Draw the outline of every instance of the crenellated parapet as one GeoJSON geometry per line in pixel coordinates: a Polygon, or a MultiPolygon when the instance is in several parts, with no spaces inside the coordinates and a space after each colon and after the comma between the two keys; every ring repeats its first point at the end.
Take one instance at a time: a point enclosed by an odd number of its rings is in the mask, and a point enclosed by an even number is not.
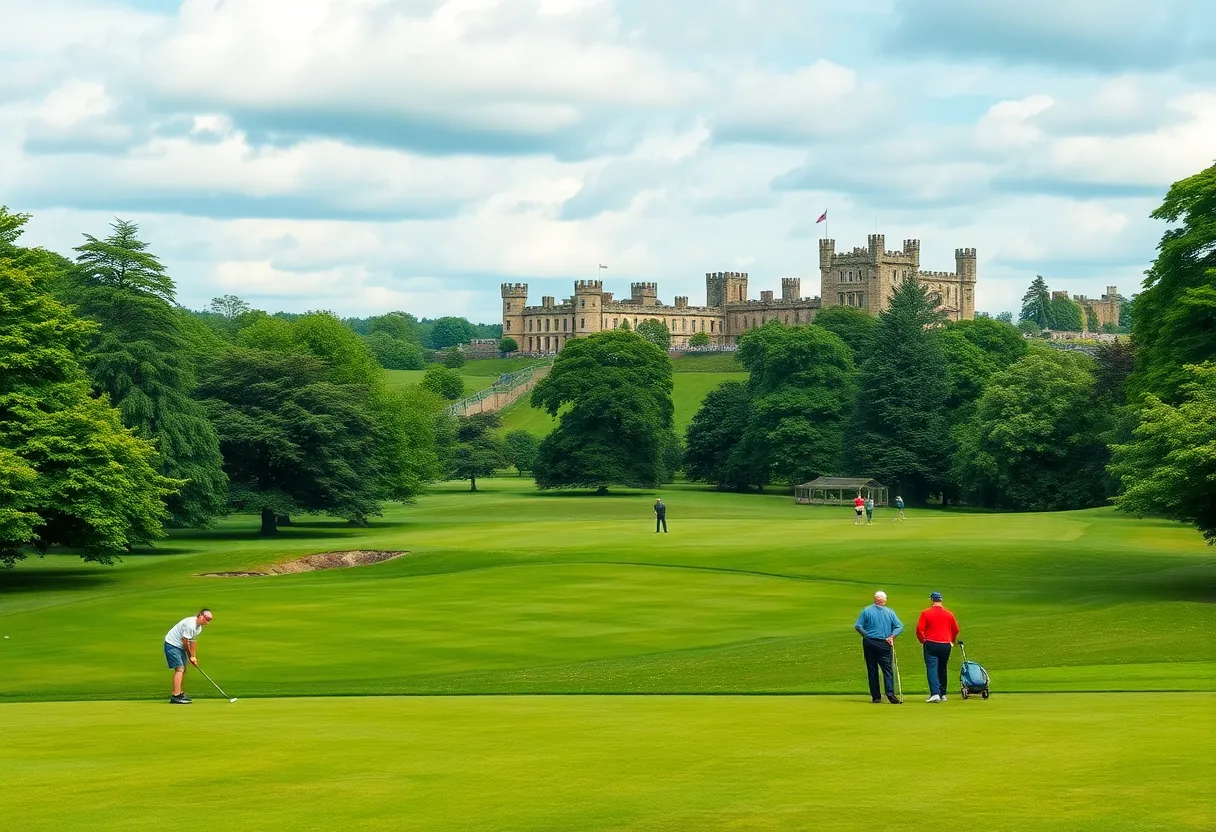
{"type": "Polygon", "coordinates": [[[524,283],[503,283],[501,286],[501,293],[503,298],[522,298],[526,299],[528,292],[528,284],[524,283]]]}
{"type": "Polygon", "coordinates": [[[575,284],[575,289],[576,295],[594,294],[598,294],[602,293],[603,284],[601,280],[578,280],[575,284]]]}

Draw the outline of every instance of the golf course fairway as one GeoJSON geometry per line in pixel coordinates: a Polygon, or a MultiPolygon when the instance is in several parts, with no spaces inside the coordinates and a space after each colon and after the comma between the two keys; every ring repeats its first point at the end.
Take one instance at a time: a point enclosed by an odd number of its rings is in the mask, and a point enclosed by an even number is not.
{"type": "Polygon", "coordinates": [[[1191,528],[1099,510],[1032,515],[913,509],[902,524],[880,507],[873,527],[854,527],[849,508],[796,506],[787,494],[729,495],[685,485],[604,495],[539,495],[527,479],[510,477],[441,487],[414,505],[393,507],[367,529],[324,518],[295,518],[277,539],[258,539],[256,517],[233,517],[206,532],[175,533],[158,547],[106,568],[58,553],[0,574],[0,768],[7,786],[0,829],[141,830],[183,825],[214,830],[875,830],[1210,830],[1216,828],[1216,554],[1191,528]],[[910,630],[935,589],[959,618],[969,654],[992,674],[993,697],[929,705],[921,653],[911,631],[897,641],[905,705],[870,704],[853,621],[879,588],[910,630]],[[192,706],[172,706],[160,644],[171,625],[204,605],[216,615],[197,643],[201,666],[238,702],[229,703],[198,674],[186,672],[192,706]],[[202,573],[256,571],[309,553],[387,549],[404,555],[372,566],[264,577],[204,577],[202,573]],[[655,535],[650,505],[661,494],[672,533],[655,535]]]}

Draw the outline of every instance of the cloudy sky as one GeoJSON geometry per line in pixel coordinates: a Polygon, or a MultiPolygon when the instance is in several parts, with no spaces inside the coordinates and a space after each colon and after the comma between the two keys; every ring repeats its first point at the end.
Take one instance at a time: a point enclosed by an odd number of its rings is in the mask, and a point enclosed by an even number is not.
{"type": "Polygon", "coordinates": [[[172,269],[183,304],[199,308],[215,295],[233,292],[264,308],[366,314],[394,309],[499,320],[499,282],[527,281],[533,297],[570,294],[572,280],[603,274],[609,290],[627,294],[630,280],[657,280],[664,300],[681,293],[703,303],[705,271],[748,270],[753,297],[790,275],[804,278],[804,294],[818,294],[816,219],[825,208],[839,249],[861,245],[877,227],[892,249],[908,236],[922,239],[922,268],[952,270],[955,246],[979,251],[978,309],[1011,310],[1034,273],[1076,293],[1097,294],[1109,283],[1133,293],[1163,228],[1147,216],[1171,183],[1216,161],[1216,29],[1207,0],[348,0],[0,0],[0,203],[35,214],[25,241],[67,252],[85,232],[103,235],[114,216],[139,222],[145,238],[172,269]]]}

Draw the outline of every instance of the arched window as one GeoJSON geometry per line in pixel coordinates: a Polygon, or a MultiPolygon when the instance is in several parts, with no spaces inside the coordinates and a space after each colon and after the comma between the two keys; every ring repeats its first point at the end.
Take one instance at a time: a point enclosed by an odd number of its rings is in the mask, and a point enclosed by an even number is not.
{"type": "Polygon", "coordinates": [[[533,319],[528,318],[528,331],[531,332],[533,331],[533,319]]]}

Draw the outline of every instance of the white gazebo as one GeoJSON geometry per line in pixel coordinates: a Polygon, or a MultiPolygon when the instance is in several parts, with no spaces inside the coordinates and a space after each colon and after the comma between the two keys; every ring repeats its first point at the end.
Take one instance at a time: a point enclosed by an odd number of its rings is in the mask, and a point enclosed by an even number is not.
{"type": "Polygon", "coordinates": [[[860,493],[865,498],[871,498],[876,506],[888,506],[888,488],[874,479],[864,478],[836,477],[825,476],[795,487],[795,503],[804,504],[829,505],[844,505],[851,504],[856,495],[860,493]]]}

